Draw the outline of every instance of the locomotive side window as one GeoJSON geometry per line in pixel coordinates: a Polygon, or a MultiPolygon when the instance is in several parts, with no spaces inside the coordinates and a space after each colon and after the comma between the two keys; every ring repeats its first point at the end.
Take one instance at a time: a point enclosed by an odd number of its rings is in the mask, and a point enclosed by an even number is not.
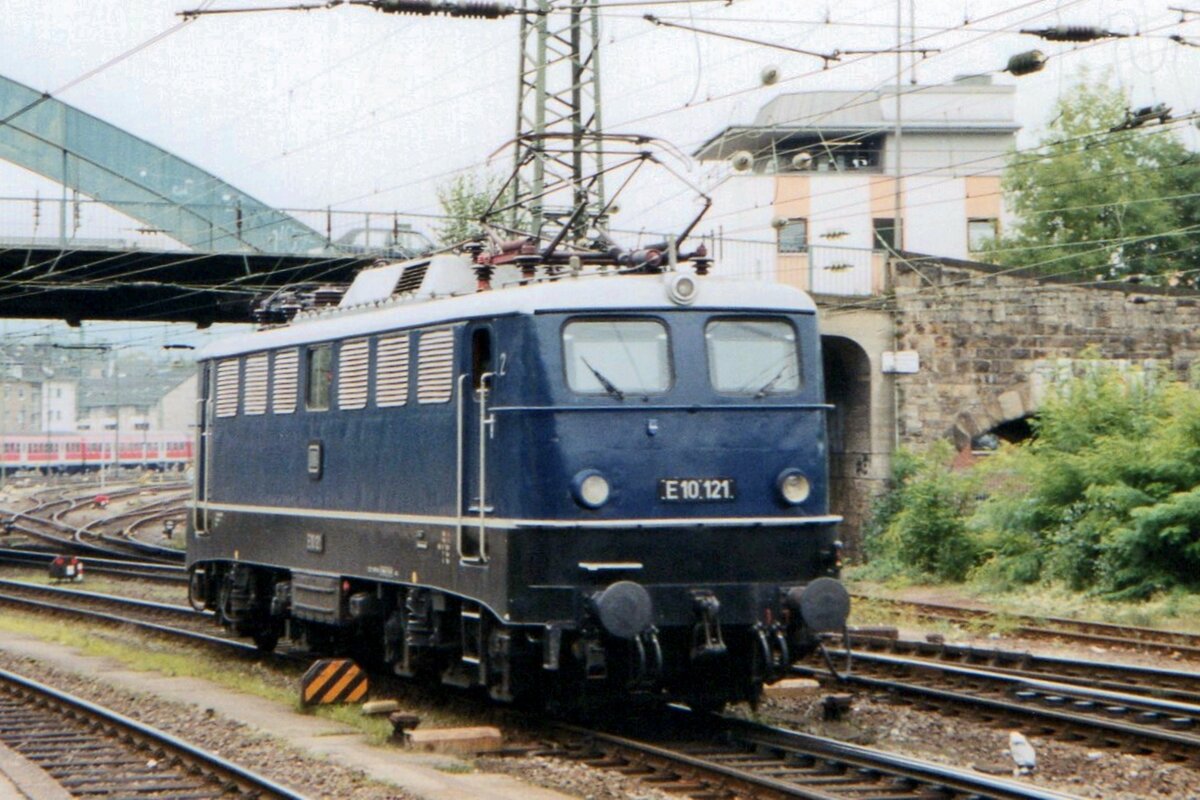
{"type": "Polygon", "coordinates": [[[218,363],[216,385],[217,392],[216,403],[216,413],[218,417],[232,417],[236,415],[238,407],[239,362],[237,358],[223,360],[218,363]]]}
{"type": "Polygon", "coordinates": [[[417,401],[421,404],[449,402],[453,393],[453,367],[454,331],[449,328],[421,333],[418,344],[417,401]]]}
{"type": "Polygon", "coordinates": [[[407,333],[380,337],[376,349],[376,395],[375,402],[377,407],[395,407],[405,405],[407,401],[409,377],[409,335],[407,333]]]}
{"type": "Polygon", "coordinates": [[[306,409],[311,410],[327,410],[330,406],[330,399],[332,379],[332,346],[328,344],[308,346],[306,353],[306,409]]]}
{"type": "Polygon", "coordinates": [[[267,400],[268,356],[264,353],[248,357],[245,362],[244,413],[248,415],[260,415],[266,412],[267,400]]]}
{"type": "Polygon", "coordinates": [[[665,326],[660,321],[643,319],[578,320],[567,323],[562,330],[567,385],[574,391],[583,394],[608,394],[621,399],[625,393],[648,394],[665,392],[671,385],[668,333],[665,326]]]}
{"type": "Polygon", "coordinates": [[[800,365],[795,331],[791,324],[783,320],[733,318],[711,320],[706,327],[705,335],[711,381],[714,389],[722,393],[761,397],[771,394],[795,392],[800,388],[800,365]]]}
{"type": "Polygon", "coordinates": [[[361,409],[366,407],[368,388],[369,354],[369,342],[365,339],[343,342],[339,349],[338,390],[338,405],[340,409],[361,409]]]}

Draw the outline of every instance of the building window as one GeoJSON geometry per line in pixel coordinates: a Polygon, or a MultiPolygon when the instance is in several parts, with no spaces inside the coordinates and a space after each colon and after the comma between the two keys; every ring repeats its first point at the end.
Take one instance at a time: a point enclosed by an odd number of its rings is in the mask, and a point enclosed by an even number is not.
{"type": "Polygon", "coordinates": [[[970,218],[967,223],[968,249],[972,252],[978,252],[987,248],[999,235],[999,221],[995,218],[970,218]]]}
{"type": "Polygon", "coordinates": [[[306,406],[307,410],[327,410],[330,406],[330,393],[332,378],[332,347],[329,343],[308,347],[306,353],[307,365],[306,406]]]}
{"type": "Polygon", "coordinates": [[[808,242],[807,220],[803,218],[792,218],[779,228],[778,237],[778,253],[801,253],[806,251],[808,242]]]}
{"type": "Polygon", "coordinates": [[[893,218],[875,218],[873,221],[873,248],[879,250],[895,251],[897,239],[896,234],[896,226],[893,218]]]}

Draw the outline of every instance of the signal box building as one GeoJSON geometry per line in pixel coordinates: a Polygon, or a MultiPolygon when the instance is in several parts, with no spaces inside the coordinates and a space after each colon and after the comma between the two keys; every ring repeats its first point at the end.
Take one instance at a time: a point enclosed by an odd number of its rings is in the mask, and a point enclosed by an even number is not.
{"type": "Polygon", "coordinates": [[[695,155],[729,173],[712,193],[714,204],[709,214],[718,262],[723,268],[789,283],[820,295],[871,295],[886,288],[886,254],[897,246],[896,219],[902,221],[904,250],[967,260],[1001,229],[1001,173],[1007,153],[1015,144],[1014,86],[994,85],[988,76],[970,76],[946,85],[901,85],[899,138],[895,86],[877,91],[813,91],[779,95],[762,107],[751,124],[729,126],[702,145],[695,155]]]}

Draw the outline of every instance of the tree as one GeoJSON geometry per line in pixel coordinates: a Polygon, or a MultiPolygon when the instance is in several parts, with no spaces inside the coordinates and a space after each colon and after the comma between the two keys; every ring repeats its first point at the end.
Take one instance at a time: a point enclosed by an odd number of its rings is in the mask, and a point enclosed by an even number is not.
{"type": "Polygon", "coordinates": [[[491,205],[501,185],[501,180],[493,175],[461,174],[438,188],[437,193],[444,217],[443,223],[438,226],[437,233],[442,246],[451,246],[482,235],[484,229],[479,220],[491,205]]]}
{"type": "Polygon", "coordinates": [[[995,262],[1083,280],[1147,273],[1159,282],[1195,281],[1200,258],[1200,202],[1193,196],[1200,181],[1200,160],[1183,145],[1172,126],[1155,121],[1133,128],[1121,127],[1129,118],[1127,99],[1118,89],[1090,80],[1085,70],[1074,88],[1059,100],[1040,146],[1036,151],[1014,152],[1009,158],[1003,181],[1006,203],[1017,218],[1009,234],[993,243],[987,254],[995,262]]]}

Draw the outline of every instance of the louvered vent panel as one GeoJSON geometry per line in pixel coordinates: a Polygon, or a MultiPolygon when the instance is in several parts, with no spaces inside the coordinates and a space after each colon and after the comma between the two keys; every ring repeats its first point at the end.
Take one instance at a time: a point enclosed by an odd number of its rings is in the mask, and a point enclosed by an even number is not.
{"type": "Polygon", "coordinates": [[[420,287],[428,270],[428,262],[406,267],[398,281],[394,291],[395,294],[405,294],[417,291],[420,287]]]}
{"type": "Polygon", "coordinates": [[[231,417],[237,415],[238,399],[239,361],[235,358],[224,360],[218,363],[216,387],[216,413],[218,417],[231,417]]]}
{"type": "Polygon", "coordinates": [[[448,402],[453,395],[453,355],[454,335],[452,329],[442,329],[421,334],[419,342],[419,352],[417,398],[419,403],[423,404],[448,402]]]}
{"type": "Polygon", "coordinates": [[[409,374],[409,334],[380,337],[377,344],[376,387],[376,407],[392,407],[405,405],[407,401],[409,374]]]}
{"type": "Polygon", "coordinates": [[[366,405],[368,393],[369,347],[368,339],[347,341],[341,345],[339,353],[338,382],[338,404],[340,409],[363,409],[366,405]]]}
{"type": "Polygon", "coordinates": [[[268,366],[268,355],[264,353],[246,358],[245,364],[244,413],[248,415],[261,415],[266,412],[268,395],[267,390],[268,366]]]}
{"type": "Polygon", "coordinates": [[[293,413],[296,409],[298,389],[298,350],[292,349],[277,352],[274,357],[274,373],[272,407],[274,413],[281,414],[293,413]]]}

